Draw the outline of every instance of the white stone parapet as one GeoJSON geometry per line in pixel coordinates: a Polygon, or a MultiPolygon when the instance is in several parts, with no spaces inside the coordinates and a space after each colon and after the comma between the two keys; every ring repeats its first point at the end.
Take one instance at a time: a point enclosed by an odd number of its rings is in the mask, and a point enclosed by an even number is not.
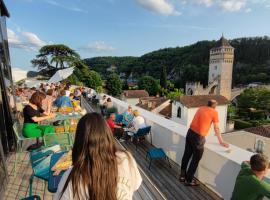
{"type": "MultiPolygon", "coordinates": [[[[211,134],[207,139],[204,154],[197,171],[196,176],[200,181],[223,198],[229,200],[231,197],[237,175],[239,171],[242,162],[250,159],[253,154],[252,153],[230,144],[230,151],[220,146],[216,137],[211,134]]],[[[185,139],[188,128],[175,122],[133,105],[133,110],[137,109],[145,119],[147,124],[152,126],[152,141],[154,146],[161,148],[163,148],[167,155],[174,161],[180,165],[185,145],[185,139]]],[[[113,97],[110,97],[117,108],[119,113],[123,112],[127,109],[128,105],[127,103],[113,97]]],[[[270,174],[267,174],[266,181],[270,183],[270,174]]],[[[150,137],[146,139],[150,142],[150,137]]]]}

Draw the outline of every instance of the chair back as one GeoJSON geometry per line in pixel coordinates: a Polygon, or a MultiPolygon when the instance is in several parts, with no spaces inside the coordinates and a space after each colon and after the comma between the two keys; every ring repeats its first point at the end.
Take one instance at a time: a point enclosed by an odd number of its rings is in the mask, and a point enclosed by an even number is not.
{"type": "Polygon", "coordinates": [[[108,116],[112,113],[118,114],[116,113],[118,113],[118,109],[115,107],[111,107],[113,108],[108,108],[106,111],[107,116],[108,116]]]}
{"type": "Polygon", "coordinates": [[[52,134],[44,135],[43,139],[45,147],[58,144],[60,145],[62,149],[67,150],[71,148],[72,144],[71,139],[69,135],[69,133],[62,133],[58,134],[52,134]]]}
{"type": "Polygon", "coordinates": [[[23,139],[22,134],[21,136],[22,130],[22,129],[21,125],[17,122],[16,121],[13,125],[13,130],[15,134],[16,140],[19,141],[23,139]]]}
{"type": "Polygon", "coordinates": [[[138,129],[137,133],[133,136],[137,137],[145,136],[149,134],[150,134],[151,130],[151,126],[146,126],[146,127],[138,129]]]}
{"type": "Polygon", "coordinates": [[[117,114],[116,117],[115,122],[120,123],[123,121],[123,115],[119,114],[117,114]]]}

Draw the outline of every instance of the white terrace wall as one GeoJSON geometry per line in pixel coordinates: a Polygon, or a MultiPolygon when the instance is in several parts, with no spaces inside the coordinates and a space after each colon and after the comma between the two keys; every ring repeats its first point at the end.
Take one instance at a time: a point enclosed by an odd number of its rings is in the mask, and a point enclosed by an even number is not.
{"type": "MultiPolygon", "coordinates": [[[[225,148],[221,147],[217,142],[216,137],[212,135],[207,138],[207,142],[205,146],[205,150],[203,158],[200,163],[196,176],[201,182],[214,191],[226,200],[230,199],[238,172],[239,172],[242,161],[249,159],[252,153],[232,145],[230,148],[232,153],[228,153],[225,148]]],[[[133,109],[137,109],[146,120],[147,124],[152,126],[152,142],[156,147],[163,148],[171,159],[180,165],[182,156],[184,151],[186,131],[187,133],[187,127],[145,110],[134,106],[133,109]]],[[[114,104],[118,109],[119,113],[123,112],[128,108],[128,104],[115,98],[111,97],[114,104]]],[[[270,174],[265,179],[270,182],[270,174]]],[[[146,138],[150,141],[150,137],[146,138]]]]}

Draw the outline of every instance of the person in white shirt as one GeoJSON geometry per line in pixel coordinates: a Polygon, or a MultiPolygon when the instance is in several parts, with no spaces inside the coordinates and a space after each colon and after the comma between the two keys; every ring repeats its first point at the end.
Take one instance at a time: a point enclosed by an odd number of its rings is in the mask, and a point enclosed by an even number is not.
{"type": "Polygon", "coordinates": [[[99,200],[132,200],[133,193],[138,189],[141,184],[142,180],[135,161],[131,154],[127,151],[118,149],[115,143],[111,130],[102,116],[97,113],[88,113],[80,119],[77,128],[72,154],[72,158],[73,166],[65,172],[59,184],[57,192],[54,197],[54,200],[92,199],[99,200]]]}
{"type": "Polygon", "coordinates": [[[138,110],[134,110],[133,113],[134,117],[132,121],[129,126],[127,134],[131,136],[135,134],[140,128],[142,128],[146,127],[145,119],[141,116],[140,115],[139,111],[138,110]]]}

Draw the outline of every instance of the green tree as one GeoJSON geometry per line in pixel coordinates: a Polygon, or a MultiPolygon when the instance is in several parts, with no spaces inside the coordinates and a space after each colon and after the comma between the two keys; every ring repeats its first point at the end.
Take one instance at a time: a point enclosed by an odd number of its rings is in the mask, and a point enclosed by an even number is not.
{"type": "Polygon", "coordinates": [[[91,69],[87,75],[87,81],[86,83],[87,87],[94,88],[92,89],[97,90],[101,85],[102,87],[102,80],[100,74],[95,71],[92,70],[91,69]]]}
{"type": "Polygon", "coordinates": [[[143,77],[139,80],[138,85],[139,89],[146,90],[149,94],[149,95],[153,96],[157,95],[158,92],[160,88],[160,86],[157,81],[157,80],[150,76],[145,76],[143,77]]]}
{"type": "Polygon", "coordinates": [[[160,79],[160,86],[165,89],[167,89],[167,73],[165,65],[164,67],[163,65],[161,74],[160,79]]]}
{"type": "Polygon", "coordinates": [[[270,90],[266,89],[268,88],[261,87],[259,88],[250,88],[245,90],[237,99],[238,103],[238,107],[240,110],[240,112],[244,111],[250,108],[254,108],[258,110],[265,110],[270,111],[270,90]]]}
{"type": "Polygon", "coordinates": [[[31,62],[33,66],[39,68],[37,69],[43,72],[47,75],[51,75],[55,73],[58,69],[62,69],[75,66],[80,62],[80,56],[72,49],[65,45],[61,44],[57,44],[53,45],[47,45],[42,47],[39,51],[39,53],[31,62]]]}
{"type": "Polygon", "coordinates": [[[110,74],[107,78],[106,85],[106,89],[107,89],[109,94],[113,96],[120,96],[120,95],[122,92],[122,82],[120,78],[117,74],[113,73],[114,74],[110,74]]]}
{"type": "Polygon", "coordinates": [[[183,89],[176,89],[175,87],[174,91],[169,92],[167,95],[167,97],[171,100],[176,100],[176,98],[184,95],[184,93],[183,89]]]}

